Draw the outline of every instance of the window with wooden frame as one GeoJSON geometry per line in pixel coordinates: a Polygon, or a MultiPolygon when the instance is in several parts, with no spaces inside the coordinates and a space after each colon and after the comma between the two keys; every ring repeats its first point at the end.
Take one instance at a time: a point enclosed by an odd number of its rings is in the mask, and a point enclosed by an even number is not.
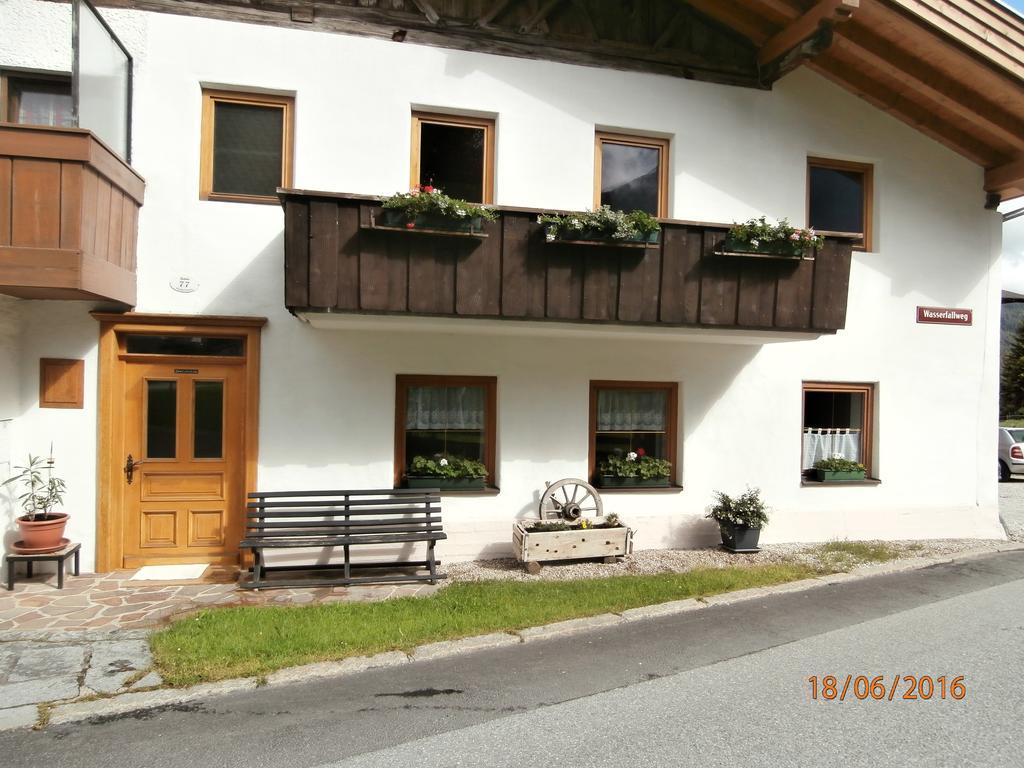
{"type": "Polygon", "coordinates": [[[629,211],[640,210],[657,217],[667,217],[669,140],[597,131],[595,135],[595,207],[607,205],[616,210],[629,211]]]}
{"type": "Polygon", "coordinates": [[[678,384],[674,382],[590,381],[589,449],[589,478],[594,484],[601,485],[601,466],[611,456],[627,458],[633,453],[638,458],[646,456],[667,461],[671,464],[670,485],[678,474],[676,465],[677,441],[678,384]]]}
{"type": "Polygon", "coordinates": [[[450,456],[482,462],[487,470],[486,486],[493,487],[495,482],[496,434],[496,378],[473,376],[397,375],[396,380],[395,463],[394,480],[396,487],[403,486],[417,455],[437,460],[450,456]]]}
{"type": "Polygon", "coordinates": [[[493,203],[494,151],[495,123],[493,119],[421,112],[413,112],[411,146],[411,187],[433,186],[449,196],[470,202],[486,204],[493,203]]]}
{"type": "Polygon", "coordinates": [[[856,233],[862,236],[860,242],[854,245],[855,250],[869,251],[873,249],[872,221],[873,217],[873,166],[869,164],[813,157],[808,160],[808,204],[807,219],[809,227],[821,231],[856,233]]]}
{"type": "Polygon", "coordinates": [[[277,204],[276,188],[291,186],[293,142],[293,97],[203,89],[200,184],[200,199],[240,202],[269,203],[277,204]]]}
{"type": "Polygon", "coordinates": [[[802,472],[805,477],[810,476],[815,462],[839,454],[866,467],[868,477],[873,476],[873,449],[875,417],[875,385],[868,383],[803,382],[802,472]]]}
{"type": "Polygon", "coordinates": [[[59,73],[44,73],[7,71],[0,74],[0,122],[63,127],[72,127],[75,123],[73,108],[71,76],[59,73]]]}

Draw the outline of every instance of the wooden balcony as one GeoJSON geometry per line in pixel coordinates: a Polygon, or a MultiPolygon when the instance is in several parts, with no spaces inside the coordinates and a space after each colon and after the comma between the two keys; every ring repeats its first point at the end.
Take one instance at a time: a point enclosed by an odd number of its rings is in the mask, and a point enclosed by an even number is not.
{"type": "Polygon", "coordinates": [[[380,209],[376,199],[359,196],[283,189],[280,194],[285,210],[285,306],[294,313],[351,313],[505,319],[659,327],[694,327],[815,334],[832,333],[844,327],[853,239],[847,235],[828,236],[813,260],[754,258],[718,255],[726,225],[664,220],[659,245],[643,248],[547,243],[534,211],[501,207],[498,221],[484,224],[484,237],[459,237],[377,229],[371,225],[380,209]]]}
{"type": "Polygon", "coordinates": [[[0,124],[0,293],[27,299],[61,299],[104,300],[131,307],[136,301],[136,249],[139,209],[143,202],[144,180],[87,130],[0,124]]]}

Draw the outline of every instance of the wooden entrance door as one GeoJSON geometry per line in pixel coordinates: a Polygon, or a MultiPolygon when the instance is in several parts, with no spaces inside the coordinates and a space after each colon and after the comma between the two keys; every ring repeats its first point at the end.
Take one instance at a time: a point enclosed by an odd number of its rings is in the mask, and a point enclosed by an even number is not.
{"type": "Polygon", "coordinates": [[[123,567],[180,562],[235,563],[243,528],[245,484],[245,368],[243,364],[206,364],[200,357],[189,363],[178,358],[172,362],[126,362],[124,418],[124,466],[123,567]]]}

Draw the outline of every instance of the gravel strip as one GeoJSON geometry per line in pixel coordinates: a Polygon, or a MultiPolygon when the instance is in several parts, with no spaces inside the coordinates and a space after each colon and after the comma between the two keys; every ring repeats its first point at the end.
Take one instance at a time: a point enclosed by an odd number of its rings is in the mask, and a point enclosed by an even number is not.
{"type": "MultiPolygon", "coordinates": [[[[678,573],[700,568],[719,568],[801,562],[817,568],[846,570],[864,562],[842,557],[829,556],[822,553],[820,544],[773,544],[764,546],[759,554],[732,554],[718,548],[683,550],[645,550],[637,552],[613,564],[588,561],[567,561],[545,564],[538,575],[527,575],[521,563],[512,558],[455,563],[445,566],[451,582],[571,580],[627,575],[641,575],[671,572],[678,573]]],[[[862,543],[887,547],[896,553],[896,559],[956,554],[984,549],[993,549],[1005,541],[972,539],[932,540],[891,542],[874,541],[862,543]]]]}

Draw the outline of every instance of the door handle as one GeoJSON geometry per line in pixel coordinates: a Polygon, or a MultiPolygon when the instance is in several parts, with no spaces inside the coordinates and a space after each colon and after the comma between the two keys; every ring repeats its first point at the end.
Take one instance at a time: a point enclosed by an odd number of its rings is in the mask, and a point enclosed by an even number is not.
{"type": "Polygon", "coordinates": [[[145,463],[145,461],[140,461],[134,460],[132,454],[129,453],[125,463],[124,470],[128,484],[132,485],[135,467],[145,463]]]}

